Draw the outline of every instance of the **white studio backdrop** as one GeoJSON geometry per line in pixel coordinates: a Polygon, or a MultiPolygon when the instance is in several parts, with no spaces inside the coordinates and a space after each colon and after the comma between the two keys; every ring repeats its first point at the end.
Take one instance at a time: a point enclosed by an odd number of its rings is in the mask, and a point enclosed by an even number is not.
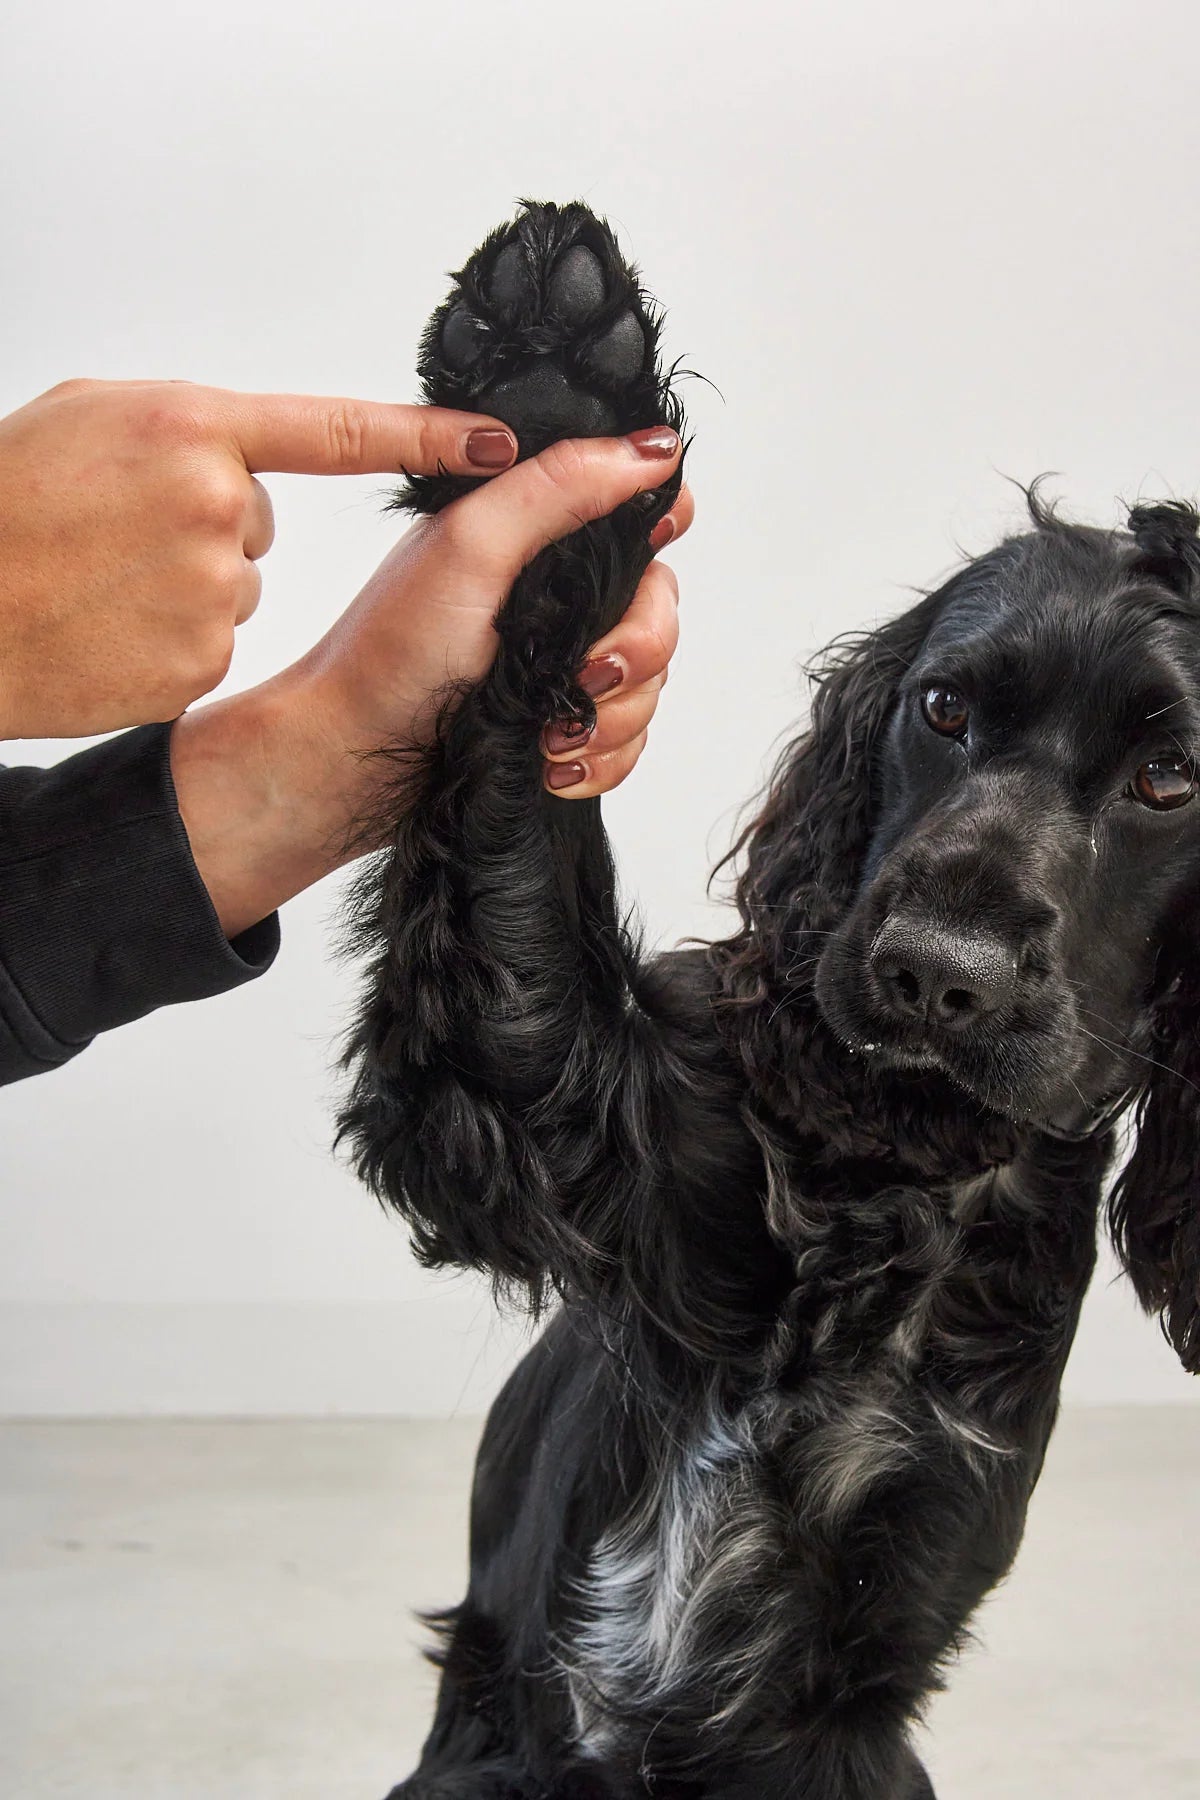
{"type": "MultiPolygon", "coordinates": [[[[879,618],[1020,518],[1011,478],[1061,470],[1058,491],[1079,516],[1111,523],[1121,497],[1194,493],[1200,482],[1197,355],[1200,117],[1193,80],[1200,30],[1191,1],[1092,0],[1086,8],[1029,0],[684,5],[350,1],[61,4],[9,10],[0,76],[5,329],[0,334],[0,412],[68,376],[181,376],[236,387],[412,398],[414,344],[445,277],[519,196],[584,199],[609,216],[669,310],[667,349],[716,384],[690,383],[698,525],[672,557],[682,579],[683,642],[644,766],[607,808],[627,888],[659,941],[721,928],[703,884],[777,737],[801,711],[800,662],[837,632],[879,618]]],[[[282,957],[269,978],[224,999],[155,1016],[96,1045],[71,1067],[0,1092],[0,1412],[439,1413],[483,1404],[515,1347],[478,1286],[423,1275],[402,1238],[330,1154],[334,1047],[354,986],[331,952],[336,882],[286,908],[282,957]]],[[[270,480],[280,525],[259,614],[243,631],[229,686],[248,685],[301,652],[351,597],[398,527],[379,512],[380,481],[270,480]]],[[[1195,1391],[1107,1267],[1090,1300],[1066,1390],[1079,1401],[1196,1399],[1195,1391]]],[[[7,746],[6,760],[52,761],[67,745],[7,746]]]]}

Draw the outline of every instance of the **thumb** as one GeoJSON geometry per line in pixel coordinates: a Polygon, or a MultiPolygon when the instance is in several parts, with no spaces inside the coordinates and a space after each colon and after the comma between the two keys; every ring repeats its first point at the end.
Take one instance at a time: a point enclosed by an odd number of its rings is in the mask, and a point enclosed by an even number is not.
{"type": "Polygon", "coordinates": [[[529,561],[548,544],[607,514],[644,489],[660,485],[677,469],[682,444],[670,427],[656,426],[617,439],[587,438],[559,442],[450,505],[438,515],[439,536],[455,558],[509,586],[529,561]]]}

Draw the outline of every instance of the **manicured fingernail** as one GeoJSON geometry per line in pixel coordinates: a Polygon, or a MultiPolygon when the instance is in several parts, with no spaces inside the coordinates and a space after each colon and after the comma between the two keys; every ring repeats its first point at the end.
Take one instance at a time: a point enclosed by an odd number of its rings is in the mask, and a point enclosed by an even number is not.
{"type": "Polygon", "coordinates": [[[559,754],[568,750],[580,748],[592,735],[592,728],[581,721],[576,720],[554,721],[544,731],[544,747],[549,754],[559,754]]]}
{"type": "Polygon", "coordinates": [[[580,762],[573,762],[564,764],[547,764],[547,785],[553,790],[561,790],[577,785],[583,781],[587,773],[586,765],[580,762]]]}
{"type": "Polygon", "coordinates": [[[604,655],[590,659],[584,664],[577,677],[578,686],[591,698],[595,699],[617,687],[624,678],[624,668],[614,656],[604,655]]]}
{"type": "Polygon", "coordinates": [[[677,456],[681,444],[676,432],[665,426],[655,426],[628,433],[627,441],[637,454],[646,459],[663,460],[677,456]]]}
{"type": "Polygon", "coordinates": [[[469,463],[478,468],[497,470],[507,468],[515,459],[517,452],[516,440],[510,431],[497,428],[478,428],[469,433],[466,440],[466,456],[469,463]]]}
{"type": "Polygon", "coordinates": [[[658,521],[649,535],[648,540],[649,547],[656,552],[666,546],[676,536],[676,526],[674,518],[669,514],[658,521]]]}

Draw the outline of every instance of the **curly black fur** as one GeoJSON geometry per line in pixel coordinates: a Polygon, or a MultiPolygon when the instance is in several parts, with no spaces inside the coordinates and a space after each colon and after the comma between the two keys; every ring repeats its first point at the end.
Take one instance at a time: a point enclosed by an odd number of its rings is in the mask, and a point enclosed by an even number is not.
{"type": "MultiPolygon", "coordinates": [[[[1200,738],[1200,558],[1195,515],[1181,506],[1137,507],[1126,534],[1064,524],[1031,493],[1032,529],[970,564],[902,617],[835,649],[818,680],[810,725],[788,749],[741,849],[740,929],[727,941],[646,961],[622,924],[598,805],[560,803],[542,793],[538,735],[548,717],[590,711],[573,678],[589,644],[621,614],[647,561],[646,529],[669,495],[590,527],[533,562],[500,614],[501,653],[489,679],[446,705],[435,750],[419,762],[391,850],[360,897],[359,931],[373,958],[343,1125],[363,1177],[409,1221],[424,1259],[479,1268],[562,1306],[495,1406],[479,1452],[468,1598],[444,1620],[439,1714],[406,1800],[760,1800],[918,1800],[932,1794],[908,1736],[979,1600],[1010,1566],[1055,1417],[1059,1383],[1090,1274],[1115,1118],[1135,1103],[1139,1139],[1110,1203],[1113,1232],[1144,1304],[1157,1309],[1187,1366],[1200,1366],[1200,959],[1200,808],[1184,792],[1200,738]],[[929,726],[928,693],[952,691],[970,715],[957,736],[929,726]],[[1160,812],[1135,797],[1149,764],[1184,800],[1160,812]]],[[[519,419],[525,448],[549,434],[683,421],[656,359],[657,322],[606,230],[582,208],[529,207],[470,260],[421,350],[427,395],[519,419]]],[[[433,511],[465,484],[413,482],[407,503],[433,511]]]]}

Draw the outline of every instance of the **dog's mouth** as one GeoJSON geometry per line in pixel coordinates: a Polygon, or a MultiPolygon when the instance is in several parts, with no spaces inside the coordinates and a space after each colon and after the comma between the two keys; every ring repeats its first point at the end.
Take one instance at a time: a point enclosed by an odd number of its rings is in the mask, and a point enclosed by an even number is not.
{"type": "Polygon", "coordinates": [[[1027,1044],[1012,1045],[1008,1056],[974,1045],[969,1048],[960,1041],[939,1042],[935,1033],[923,1038],[912,1033],[898,1039],[895,1034],[876,1025],[873,1035],[845,1030],[843,1022],[826,1014],[826,1020],[849,1054],[875,1070],[906,1073],[939,1072],[972,1099],[1018,1122],[1028,1122],[1043,1095],[1032,1090],[1042,1082],[1030,1079],[1018,1065],[1029,1060],[1027,1044]]]}
{"type": "Polygon", "coordinates": [[[945,1046],[933,1042],[885,1043],[881,1037],[856,1037],[832,1027],[850,1056],[877,1070],[916,1074],[924,1072],[943,1074],[964,1095],[1014,1123],[1036,1129],[1064,1142],[1084,1141],[1110,1128],[1132,1100],[1136,1089],[1125,1081],[1111,1085],[1097,1098],[1087,1096],[1072,1082],[1058,1093],[1047,1093],[1041,1074],[1042,1058],[1031,1059],[1027,1043],[1009,1045],[1007,1056],[975,1056],[967,1063],[961,1045],[945,1046]],[[1035,1060],[1035,1066],[1024,1082],[1014,1078],[1020,1052],[1023,1060],[1035,1060]]]}

